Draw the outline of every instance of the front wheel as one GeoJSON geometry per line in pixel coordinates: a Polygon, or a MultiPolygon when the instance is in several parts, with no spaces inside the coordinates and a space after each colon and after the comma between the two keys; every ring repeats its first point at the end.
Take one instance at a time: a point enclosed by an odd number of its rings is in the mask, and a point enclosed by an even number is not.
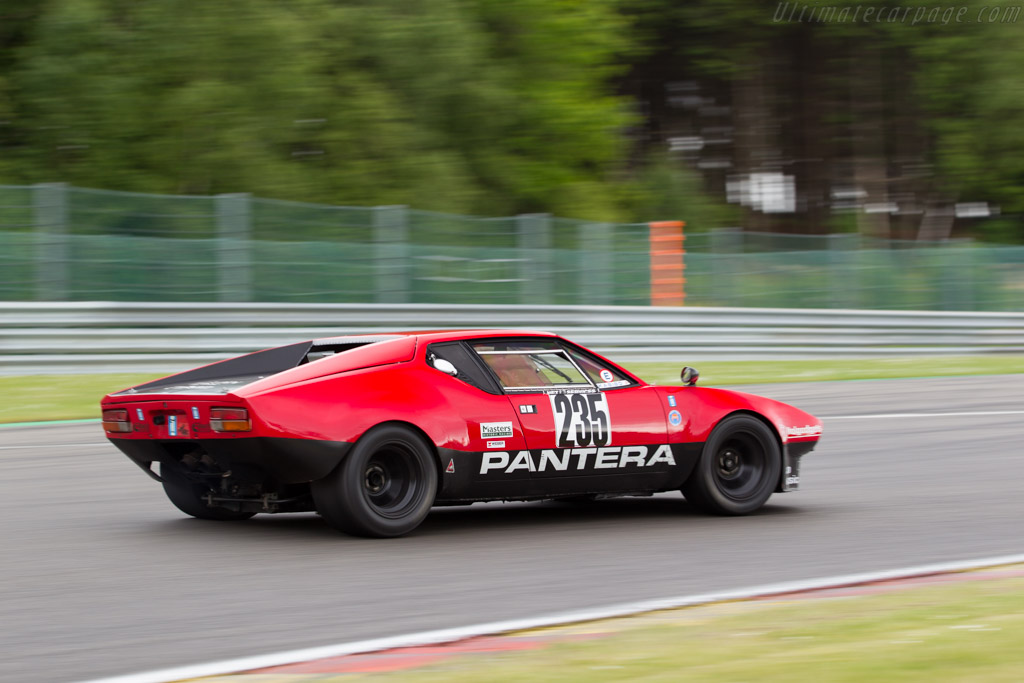
{"type": "Polygon", "coordinates": [[[438,480],[438,470],[430,445],[414,430],[398,425],[385,425],[370,431],[360,439],[338,467],[326,477],[311,484],[317,511],[334,528],[355,535],[371,537],[395,537],[409,533],[423,521],[434,501],[438,480]]]}
{"type": "Polygon", "coordinates": [[[765,503],[775,489],[781,473],[781,449],[773,431],[759,419],[748,415],[737,415],[725,419],[717,426],[706,443],[696,468],[681,489],[686,499],[701,510],[721,515],[743,515],[756,511],[765,503]]]}

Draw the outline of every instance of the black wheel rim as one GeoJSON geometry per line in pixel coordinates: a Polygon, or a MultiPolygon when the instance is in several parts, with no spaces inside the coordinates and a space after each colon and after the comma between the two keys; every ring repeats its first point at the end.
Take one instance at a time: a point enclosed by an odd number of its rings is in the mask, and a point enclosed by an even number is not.
{"type": "Polygon", "coordinates": [[[424,472],[414,450],[409,445],[399,442],[392,442],[381,447],[369,458],[364,469],[361,485],[363,496],[372,509],[381,516],[391,518],[401,518],[419,506],[423,493],[424,472]]]}
{"type": "Polygon", "coordinates": [[[763,482],[768,469],[768,458],[767,449],[757,436],[748,432],[738,432],[731,435],[718,450],[712,463],[713,475],[718,489],[726,496],[737,501],[745,501],[759,493],[763,487],[763,482]]]}

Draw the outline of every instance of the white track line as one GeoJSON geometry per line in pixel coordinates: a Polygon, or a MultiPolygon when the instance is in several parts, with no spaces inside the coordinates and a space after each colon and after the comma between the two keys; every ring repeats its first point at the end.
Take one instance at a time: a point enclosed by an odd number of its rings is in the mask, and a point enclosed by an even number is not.
{"type": "Polygon", "coordinates": [[[455,641],[478,636],[533,629],[731,600],[745,600],[767,596],[857,585],[881,581],[964,571],[1002,565],[1024,563],[1024,554],[923,565],[899,569],[770,584],[745,588],[670,598],[647,600],[539,616],[422,632],[259,655],[86,681],[81,683],[168,683],[174,681],[227,674],[312,660],[405,647],[421,646],[455,641]]]}
{"type": "Polygon", "coordinates": [[[73,443],[51,444],[37,444],[14,446],[0,446],[0,450],[40,449],[60,448],[65,447],[69,448],[96,447],[110,445],[109,442],[94,442],[90,443],[73,443]]]}
{"type": "Polygon", "coordinates": [[[952,412],[936,413],[904,413],[830,416],[819,418],[823,420],[866,419],[914,418],[950,417],[991,416],[1016,415],[1024,415],[1024,410],[1005,410],[1001,411],[952,412]]]}

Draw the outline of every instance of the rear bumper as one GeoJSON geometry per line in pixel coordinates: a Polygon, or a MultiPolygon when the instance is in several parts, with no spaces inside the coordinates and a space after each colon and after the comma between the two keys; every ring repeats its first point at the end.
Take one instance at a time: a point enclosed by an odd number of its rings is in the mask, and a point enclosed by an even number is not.
{"type": "Polygon", "coordinates": [[[249,437],[232,439],[196,439],[171,441],[109,438],[111,442],[140,467],[156,478],[150,467],[153,462],[175,463],[181,459],[183,446],[196,447],[210,456],[225,471],[242,466],[264,472],[281,484],[303,483],[321,479],[333,470],[346,456],[352,444],[344,442],[268,437],[249,437]]]}

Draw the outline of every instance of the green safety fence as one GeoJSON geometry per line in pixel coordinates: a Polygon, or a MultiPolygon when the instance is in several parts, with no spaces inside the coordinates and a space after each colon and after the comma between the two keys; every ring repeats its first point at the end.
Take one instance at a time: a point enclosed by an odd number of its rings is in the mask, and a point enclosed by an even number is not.
{"type": "MultiPolygon", "coordinates": [[[[76,188],[58,183],[32,186],[0,186],[0,300],[217,301],[643,305],[650,304],[649,236],[647,224],[606,224],[536,215],[492,218],[453,215],[395,207],[345,207],[256,198],[247,195],[165,196],[76,188]]],[[[729,229],[699,232],[689,225],[685,245],[686,304],[700,306],[1010,311],[1024,310],[1024,247],[987,245],[962,241],[939,243],[869,240],[853,235],[781,235],[729,229]]]]}

